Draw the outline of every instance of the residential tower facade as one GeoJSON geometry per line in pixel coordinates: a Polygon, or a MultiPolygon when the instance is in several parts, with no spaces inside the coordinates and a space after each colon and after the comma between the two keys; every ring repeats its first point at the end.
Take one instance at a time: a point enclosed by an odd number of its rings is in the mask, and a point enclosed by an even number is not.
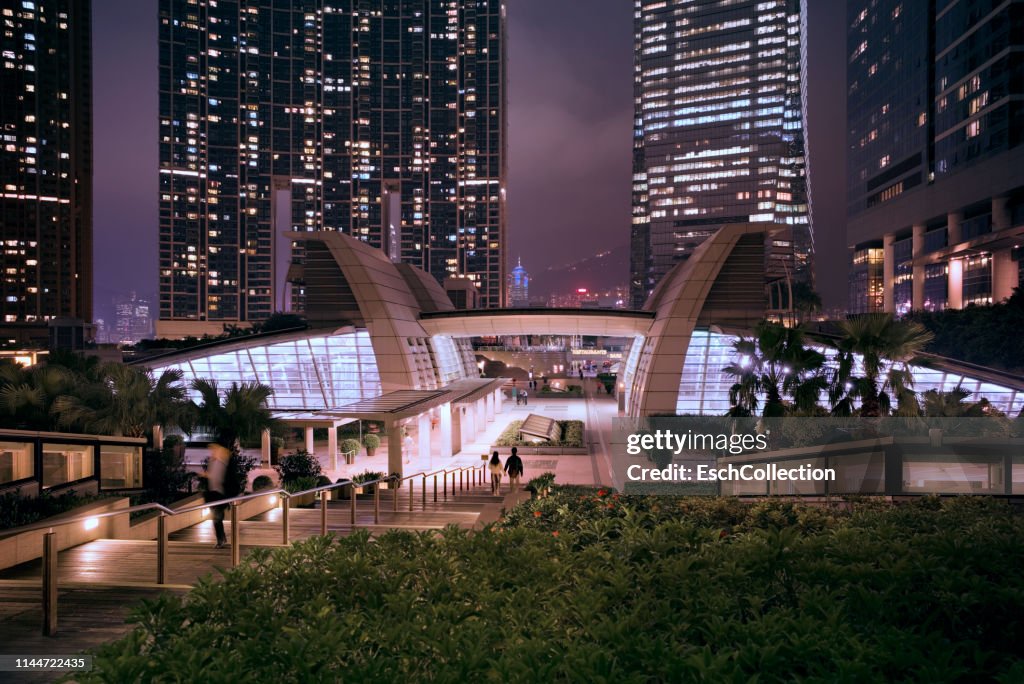
{"type": "Polygon", "coordinates": [[[385,250],[393,260],[414,264],[438,278],[467,277],[479,286],[483,306],[500,306],[503,297],[506,138],[504,7],[494,0],[207,0],[160,0],[160,316],[158,336],[221,331],[223,326],[255,323],[276,310],[303,307],[302,243],[288,238],[288,232],[341,231],[385,250]]]}

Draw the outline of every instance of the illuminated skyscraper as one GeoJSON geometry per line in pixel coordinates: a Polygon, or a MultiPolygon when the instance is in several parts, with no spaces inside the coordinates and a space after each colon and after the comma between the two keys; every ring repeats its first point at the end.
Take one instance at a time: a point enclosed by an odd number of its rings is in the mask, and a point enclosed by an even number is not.
{"type": "Polygon", "coordinates": [[[513,268],[509,276],[508,293],[508,307],[529,307],[529,275],[521,263],[521,259],[519,259],[515,268],[513,268]]]}
{"type": "Polygon", "coordinates": [[[0,3],[4,31],[0,35],[0,125],[3,139],[0,148],[0,310],[0,341],[44,342],[48,339],[47,322],[60,316],[92,322],[92,229],[91,4],[86,0],[38,0],[0,3]]]}
{"type": "Polygon", "coordinates": [[[781,229],[765,246],[769,277],[811,281],[812,238],[809,220],[802,99],[804,18],[800,0],[635,0],[634,123],[633,204],[630,293],[633,307],[639,307],[663,275],[723,224],[753,221],[777,222],[781,229]]]}
{"type": "Polygon", "coordinates": [[[253,323],[303,300],[301,247],[292,252],[287,231],[339,230],[385,249],[393,258],[424,268],[441,281],[451,276],[467,276],[479,286],[482,306],[501,306],[504,284],[505,128],[504,8],[498,0],[160,0],[160,159],[161,207],[159,336],[220,331],[225,324],[253,323]]]}

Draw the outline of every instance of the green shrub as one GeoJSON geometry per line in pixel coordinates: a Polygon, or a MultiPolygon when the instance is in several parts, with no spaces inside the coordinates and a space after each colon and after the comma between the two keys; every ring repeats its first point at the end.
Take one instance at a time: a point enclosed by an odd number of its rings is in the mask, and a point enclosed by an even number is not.
{"type": "Polygon", "coordinates": [[[274,483],[271,477],[266,475],[260,475],[254,479],[252,487],[253,492],[256,492],[274,488],[274,483]]]}
{"type": "Polygon", "coordinates": [[[379,448],[381,441],[379,437],[375,434],[369,433],[363,436],[363,446],[370,450],[379,448]]]}
{"type": "Polygon", "coordinates": [[[136,610],[134,632],[98,650],[92,672],[75,674],[79,681],[226,681],[241,671],[258,673],[258,681],[504,681],[707,682],[1021,681],[1024,595],[1023,518],[1000,501],[965,499],[838,511],[778,501],[749,504],[732,499],[681,499],[620,496],[609,490],[556,487],[552,496],[518,505],[503,522],[475,533],[452,526],[442,532],[393,531],[373,538],[364,529],[348,537],[316,537],[287,548],[255,550],[219,581],[204,580],[189,595],[164,594],[136,610]]]}
{"type": "Polygon", "coordinates": [[[320,486],[319,484],[318,477],[312,476],[302,476],[283,483],[282,488],[291,493],[309,490],[320,486]]]}
{"type": "Polygon", "coordinates": [[[275,467],[281,478],[282,483],[287,483],[299,478],[318,477],[322,472],[322,466],[317,458],[304,449],[299,449],[295,453],[280,457],[279,462],[275,467]]]}
{"type": "Polygon", "coordinates": [[[386,476],[383,472],[375,471],[365,471],[363,472],[352,476],[351,481],[358,483],[369,482],[382,479],[386,476]]]}
{"type": "Polygon", "coordinates": [[[540,493],[545,491],[551,488],[555,481],[555,474],[550,472],[546,472],[530,480],[526,487],[528,491],[540,493]]]}
{"type": "Polygon", "coordinates": [[[344,454],[357,453],[361,450],[361,446],[358,440],[349,438],[350,439],[345,439],[340,442],[339,447],[340,452],[344,454]]]}
{"type": "Polygon", "coordinates": [[[112,497],[108,494],[100,495],[79,495],[72,489],[55,496],[47,490],[35,497],[23,497],[13,490],[0,495],[0,529],[7,529],[27,525],[52,516],[67,512],[72,509],[112,497]]]}

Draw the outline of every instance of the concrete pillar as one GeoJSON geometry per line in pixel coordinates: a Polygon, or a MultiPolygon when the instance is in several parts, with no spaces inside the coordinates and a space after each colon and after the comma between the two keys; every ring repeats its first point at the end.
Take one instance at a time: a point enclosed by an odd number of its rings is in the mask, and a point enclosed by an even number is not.
{"type": "Polygon", "coordinates": [[[962,241],[961,225],[964,217],[962,211],[956,211],[947,213],[947,246],[951,247],[958,244],[962,241]]]}
{"type": "MultiPolygon", "coordinates": [[[[440,430],[440,449],[439,456],[443,459],[449,459],[456,451],[453,436],[453,421],[452,416],[453,408],[451,404],[445,404],[439,408],[440,414],[439,428],[440,430]]],[[[454,410],[457,410],[457,406],[454,410]]]]}
{"type": "Polygon", "coordinates": [[[311,455],[315,453],[314,444],[314,427],[305,427],[305,448],[307,452],[311,455]]]}
{"type": "Polygon", "coordinates": [[[495,413],[499,414],[503,412],[503,392],[500,388],[495,390],[494,389],[495,405],[495,413]]]}
{"type": "Polygon", "coordinates": [[[267,466],[270,466],[271,454],[271,434],[269,429],[264,429],[261,434],[261,463],[267,466]]]}
{"type": "Polygon", "coordinates": [[[474,441],[476,433],[476,409],[475,404],[463,405],[462,422],[462,444],[466,445],[474,441]]]}
{"type": "Polygon", "coordinates": [[[993,253],[992,275],[992,303],[999,303],[1010,297],[1019,281],[1019,262],[1012,260],[1012,249],[1008,248],[993,253]]]}
{"type": "Polygon", "coordinates": [[[912,228],[912,257],[914,265],[912,267],[912,310],[919,311],[924,308],[924,265],[917,263],[920,257],[924,256],[924,244],[925,224],[914,224],[912,228]]]}
{"type": "MultiPolygon", "coordinates": [[[[433,465],[431,446],[431,422],[429,413],[426,412],[419,415],[417,419],[417,449],[421,469],[424,463],[428,463],[432,469],[433,465]]],[[[410,472],[417,472],[413,470],[410,472]]]]}
{"type": "Polygon", "coordinates": [[[952,309],[962,309],[963,305],[962,294],[963,288],[962,284],[964,263],[962,259],[951,259],[948,264],[947,308],[952,309]]]}
{"type": "Polygon", "coordinates": [[[338,466],[337,460],[338,454],[338,439],[337,426],[332,425],[328,430],[328,453],[329,465],[332,470],[336,470],[338,466]]]}
{"type": "Polygon", "coordinates": [[[892,233],[884,235],[883,241],[883,311],[887,313],[895,313],[894,296],[895,272],[895,264],[894,249],[895,237],[892,233]]]}
{"type": "Polygon", "coordinates": [[[397,473],[404,476],[403,463],[404,465],[403,450],[403,438],[401,425],[396,422],[389,425],[385,425],[388,441],[388,474],[397,473]]]}
{"type": "MultiPolygon", "coordinates": [[[[996,232],[1007,229],[1011,227],[1011,215],[1008,205],[1009,198],[1005,196],[992,197],[991,220],[992,218],[992,232],[996,232]]],[[[998,301],[994,296],[993,301],[998,301]]]]}
{"type": "MultiPolygon", "coordinates": [[[[463,423],[463,419],[461,406],[455,405],[450,405],[450,412],[451,448],[453,453],[456,454],[462,450],[463,423]]],[[[444,418],[442,418],[442,429],[444,429],[444,418]]]]}
{"type": "Polygon", "coordinates": [[[489,393],[484,397],[485,403],[486,418],[487,422],[493,422],[495,419],[495,413],[494,398],[493,394],[489,393]]]}
{"type": "Polygon", "coordinates": [[[475,430],[474,437],[486,430],[487,415],[486,408],[486,401],[482,398],[475,402],[476,415],[475,416],[475,430]]]}

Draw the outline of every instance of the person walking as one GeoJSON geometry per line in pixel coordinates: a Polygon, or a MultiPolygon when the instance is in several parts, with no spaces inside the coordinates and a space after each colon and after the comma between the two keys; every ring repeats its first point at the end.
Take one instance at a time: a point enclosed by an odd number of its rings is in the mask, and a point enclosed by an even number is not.
{"type": "Polygon", "coordinates": [[[521,400],[522,398],[522,404],[524,405],[528,405],[528,396],[526,390],[521,390],[520,395],[521,400]]]}
{"type": "Polygon", "coordinates": [[[488,464],[488,468],[490,473],[491,489],[492,495],[497,495],[500,491],[500,483],[503,471],[502,465],[498,451],[494,451],[488,464]]]}
{"type": "Polygon", "coordinates": [[[510,491],[517,491],[519,483],[524,471],[524,465],[522,459],[518,456],[516,447],[512,447],[510,456],[506,461],[504,468],[509,477],[510,491]]]}
{"type": "MultiPolygon", "coordinates": [[[[207,486],[204,496],[206,503],[211,504],[226,498],[226,484],[227,466],[230,458],[230,454],[227,448],[219,444],[214,443],[209,445],[210,454],[204,475],[207,481],[207,486]]],[[[213,525],[216,537],[216,548],[220,549],[225,547],[227,541],[224,526],[224,505],[210,506],[213,525]]]]}

